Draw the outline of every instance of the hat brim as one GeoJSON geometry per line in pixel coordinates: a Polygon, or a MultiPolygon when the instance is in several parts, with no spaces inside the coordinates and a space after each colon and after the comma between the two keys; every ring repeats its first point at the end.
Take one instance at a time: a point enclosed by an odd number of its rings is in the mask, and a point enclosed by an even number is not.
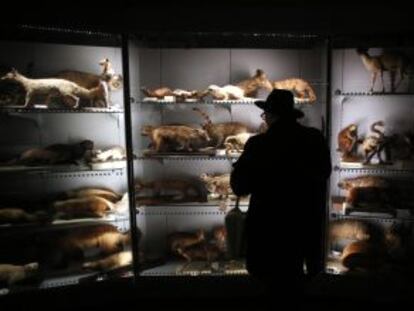
{"type": "Polygon", "coordinates": [[[304,113],[300,110],[295,108],[290,112],[289,113],[279,114],[272,111],[268,109],[267,104],[266,106],[267,102],[265,101],[257,101],[256,100],[255,105],[266,112],[277,115],[281,116],[282,115],[286,117],[291,117],[296,119],[305,117],[304,116],[304,113]]]}

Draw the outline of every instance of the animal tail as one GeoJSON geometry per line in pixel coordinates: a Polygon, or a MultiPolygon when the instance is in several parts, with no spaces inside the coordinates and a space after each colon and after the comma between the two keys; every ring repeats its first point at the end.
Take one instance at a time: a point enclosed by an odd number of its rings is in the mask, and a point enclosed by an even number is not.
{"type": "Polygon", "coordinates": [[[126,192],[122,197],[122,199],[115,203],[114,204],[113,206],[116,213],[121,213],[119,214],[127,213],[129,209],[129,201],[128,192],[126,192]]]}
{"type": "Polygon", "coordinates": [[[315,93],[313,89],[309,83],[307,83],[306,90],[309,100],[310,104],[311,103],[315,102],[317,98],[315,93]]]}
{"type": "Polygon", "coordinates": [[[145,96],[149,97],[153,97],[152,94],[153,96],[152,92],[150,92],[147,88],[143,87],[141,87],[141,91],[145,96]]]}
{"type": "Polygon", "coordinates": [[[205,125],[209,125],[213,123],[212,122],[209,116],[204,112],[200,109],[196,107],[194,107],[193,110],[194,111],[198,112],[201,116],[205,119],[206,123],[205,125]]]}

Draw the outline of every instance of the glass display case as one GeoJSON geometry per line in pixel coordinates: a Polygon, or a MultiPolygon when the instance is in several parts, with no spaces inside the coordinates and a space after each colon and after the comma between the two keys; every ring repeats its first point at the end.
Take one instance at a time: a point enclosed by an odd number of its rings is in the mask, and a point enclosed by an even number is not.
{"type": "Polygon", "coordinates": [[[2,34],[0,93],[0,173],[1,177],[0,208],[0,293],[5,294],[31,289],[41,289],[121,277],[131,275],[132,261],[125,134],[123,60],[120,36],[87,31],[46,28],[24,27],[2,34]]]}
{"type": "Polygon", "coordinates": [[[342,274],[357,273],[374,274],[378,276],[405,276],[412,275],[413,237],[413,163],[413,84],[408,68],[408,60],[414,57],[414,49],[406,47],[394,48],[389,46],[373,45],[362,48],[350,44],[332,49],[332,67],[331,146],[334,169],[331,179],[329,236],[327,251],[327,270],[332,273],[342,274]]]}
{"type": "Polygon", "coordinates": [[[235,209],[236,199],[229,186],[229,176],[233,163],[242,152],[244,144],[248,138],[266,130],[261,117],[261,110],[254,105],[256,100],[265,98],[273,88],[288,88],[295,94],[296,106],[305,112],[304,124],[326,130],[327,93],[328,85],[328,47],[326,38],[314,35],[268,34],[214,34],[194,33],[190,34],[141,34],[131,39],[129,47],[129,63],[131,94],[131,116],[133,148],[135,156],[134,167],[137,223],[142,233],[142,242],[140,246],[140,276],[197,276],[202,275],[221,276],[247,273],[242,256],[234,255],[233,250],[240,247],[242,230],[240,224],[248,207],[248,198],[240,198],[239,208],[235,209]]]}

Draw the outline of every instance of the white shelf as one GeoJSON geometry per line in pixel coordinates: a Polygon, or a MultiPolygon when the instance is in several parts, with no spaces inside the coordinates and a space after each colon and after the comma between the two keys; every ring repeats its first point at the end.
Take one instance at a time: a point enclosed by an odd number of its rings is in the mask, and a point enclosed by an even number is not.
{"type": "Polygon", "coordinates": [[[32,108],[24,108],[17,106],[4,106],[0,108],[0,112],[15,113],[109,113],[107,114],[120,113],[120,114],[124,113],[124,110],[118,107],[100,108],[87,107],[83,108],[76,109],[58,108],[49,108],[45,106],[37,105],[32,108]]]}

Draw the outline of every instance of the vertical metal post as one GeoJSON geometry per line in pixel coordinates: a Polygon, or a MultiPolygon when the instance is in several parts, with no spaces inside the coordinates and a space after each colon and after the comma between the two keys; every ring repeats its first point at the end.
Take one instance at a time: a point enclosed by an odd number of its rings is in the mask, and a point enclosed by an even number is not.
{"type": "MultiPolygon", "coordinates": [[[[332,117],[332,99],[331,88],[332,72],[332,39],[330,34],[327,39],[326,47],[327,49],[326,56],[327,60],[327,65],[326,69],[327,73],[326,102],[326,107],[325,136],[328,144],[329,150],[332,150],[331,138],[332,132],[332,123],[331,125],[332,117]]],[[[326,270],[327,260],[328,242],[330,219],[330,191],[331,193],[330,184],[330,179],[328,179],[326,187],[326,214],[325,214],[323,250],[324,266],[325,272],[326,270]]]]}
{"type": "Polygon", "coordinates": [[[135,192],[134,181],[134,166],[133,162],[134,158],[133,151],[132,133],[131,114],[130,88],[129,61],[129,44],[128,42],[129,38],[127,34],[121,34],[122,46],[122,61],[124,84],[124,108],[126,149],[127,155],[127,179],[128,185],[129,209],[130,222],[131,230],[130,229],[133,257],[133,262],[134,282],[139,275],[139,238],[138,240],[139,235],[136,216],[135,192]]]}

